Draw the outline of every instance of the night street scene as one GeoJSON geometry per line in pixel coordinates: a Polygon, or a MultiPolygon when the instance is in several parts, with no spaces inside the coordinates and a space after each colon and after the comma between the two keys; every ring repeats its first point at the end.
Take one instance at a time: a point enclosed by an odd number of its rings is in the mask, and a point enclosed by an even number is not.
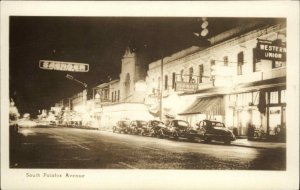
{"type": "Polygon", "coordinates": [[[14,169],[144,169],[215,170],[271,170],[286,171],[286,97],[287,92],[286,77],[286,52],[287,24],[286,18],[172,17],[86,17],[10,16],[9,21],[9,168],[14,169]]]}

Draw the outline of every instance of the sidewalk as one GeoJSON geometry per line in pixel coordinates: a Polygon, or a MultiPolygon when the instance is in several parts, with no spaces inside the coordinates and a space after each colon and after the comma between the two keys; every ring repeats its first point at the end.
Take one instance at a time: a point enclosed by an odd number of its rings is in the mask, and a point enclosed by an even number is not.
{"type": "Polygon", "coordinates": [[[280,148],[286,148],[286,143],[278,142],[263,142],[255,141],[251,141],[247,139],[236,139],[236,140],[231,142],[232,145],[244,147],[261,148],[267,149],[280,148]]]}

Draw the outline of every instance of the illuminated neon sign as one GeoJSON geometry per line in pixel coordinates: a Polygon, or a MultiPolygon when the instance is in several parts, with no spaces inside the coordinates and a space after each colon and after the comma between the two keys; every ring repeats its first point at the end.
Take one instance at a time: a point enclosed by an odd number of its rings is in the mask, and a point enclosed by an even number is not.
{"type": "Polygon", "coordinates": [[[52,70],[64,71],[79,72],[88,72],[89,70],[89,64],[82,63],[68,62],[55,61],[45,60],[40,60],[39,62],[39,66],[41,69],[52,70]]]}
{"type": "Polygon", "coordinates": [[[280,40],[270,41],[266,40],[262,40],[258,39],[256,51],[256,58],[258,59],[262,59],[280,61],[286,61],[286,44],[284,43],[280,40]]]}

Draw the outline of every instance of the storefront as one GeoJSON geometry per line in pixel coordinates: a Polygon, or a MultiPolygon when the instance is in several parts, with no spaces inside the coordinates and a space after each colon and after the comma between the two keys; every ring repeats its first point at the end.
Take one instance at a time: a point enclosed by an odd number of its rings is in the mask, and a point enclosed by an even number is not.
{"type": "Polygon", "coordinates": [[[281,138],[285,139],[286,113],[286,90],[285,77],[281,77],[283,78],[279,78],[256,82],[249,83],[237,86],[236,89],[237,93],[232,93],[226,96],[226,100],[227,104],[225,113],[226,117],[226,125],[230,128],[237,128],[237,136],[249,136],[248,131],[249,127],[254,127],[256,136],[266,138],[281,138]]]}
{"type": "Polygon", "coordinates": [[[117,123],[117,121],[124,119],[135,120],[143,120],[147,121],[152,119],[154,118],[149,112],[148,108],[145,104],[141,103],[115,103],[117,104],[107,105],[102,107],[101,118],[99,128],[105,130],[111,130],[113,126],[117,123]]]}
{"type": "Polygon", "coordinates": [[[179,114],[178,113],[179,117],[189,122],[192,127],[197,125],[195,124],[202,120],[205,119],[215,120],[223,122],[225,119],[225,111],[224,100],[224,96],[220,95],[217,96],[201,97],[200,97],[195,100],[193,104],[189,106],[186,110],[179,114]]]}

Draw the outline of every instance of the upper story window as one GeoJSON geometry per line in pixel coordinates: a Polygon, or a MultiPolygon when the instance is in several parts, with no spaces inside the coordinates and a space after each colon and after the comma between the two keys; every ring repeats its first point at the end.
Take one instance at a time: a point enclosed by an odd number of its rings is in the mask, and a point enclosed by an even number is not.
{"type": "Polygon", "coordinates": [[[175,87],[175,79],[176,75],[174,71],[172,74],[172,89],[176,88],[175,87]]]}
{"type": "Polygon", "coordinates": [[[223,58],[224,66],[228,66],[228,56],[224,56],[223,58]]]}
{"type": "Polygon", "coordinates": [[[211,60],[210,62],[211,68],[211,76],[212,74],[212,70],[213,72],[212,67],[213,66],[215,65],[215,60],[211,60]]]}
{"type": "Polygon", "coordinates": [[[103,91],[103,99],[109,99],[109,90],[110,89],[106,88],[104,89],[103,89],[102,93],[103,91]]]}
{"type": "Polygon", "coordinates": [[[183,81],[183,77],[184,71],[183,68],[180,73],[181,79],[181,81],[183,81]]]}
{"type": "Polygon", "coordinates": [[[202,63],[200,66],[199,64],[199,83],[202,83],[202,79],[204,71],[204,67],[202,63]]]}
{"type": "Polygon", "coordinates": [[[189,80],[190,82],[193,78],[193,67],[190,67],[189,70],[189,80]]]}
{"type": "Polygon", "coordinates": [[[279,61],[272,61],[272,68],[278,68],[283,67],[284,64],[285,66],[285,62],[279,61]]]}
{"type": "Polygon", "coordinates": [[[238,59],[237,64],[237,75],[242,75],[242,67],[244,63],[244,54],[245,53],[241,52],[239,54],[238,52],[237,61],[238,59]]]}
{"type": "Polygon", "coordinates": [[[165,82],[164,89],[167,90],[168,88],[168,75],[165,75],[165,82]]]}
{"type": "Polygon", "coordinates": [[[261,71],[261,66],[262,68],[261,61],[257,59],[257,53],[255,52],[257,52],[256,48],[253,48],[253,72],[261,71]]]}

